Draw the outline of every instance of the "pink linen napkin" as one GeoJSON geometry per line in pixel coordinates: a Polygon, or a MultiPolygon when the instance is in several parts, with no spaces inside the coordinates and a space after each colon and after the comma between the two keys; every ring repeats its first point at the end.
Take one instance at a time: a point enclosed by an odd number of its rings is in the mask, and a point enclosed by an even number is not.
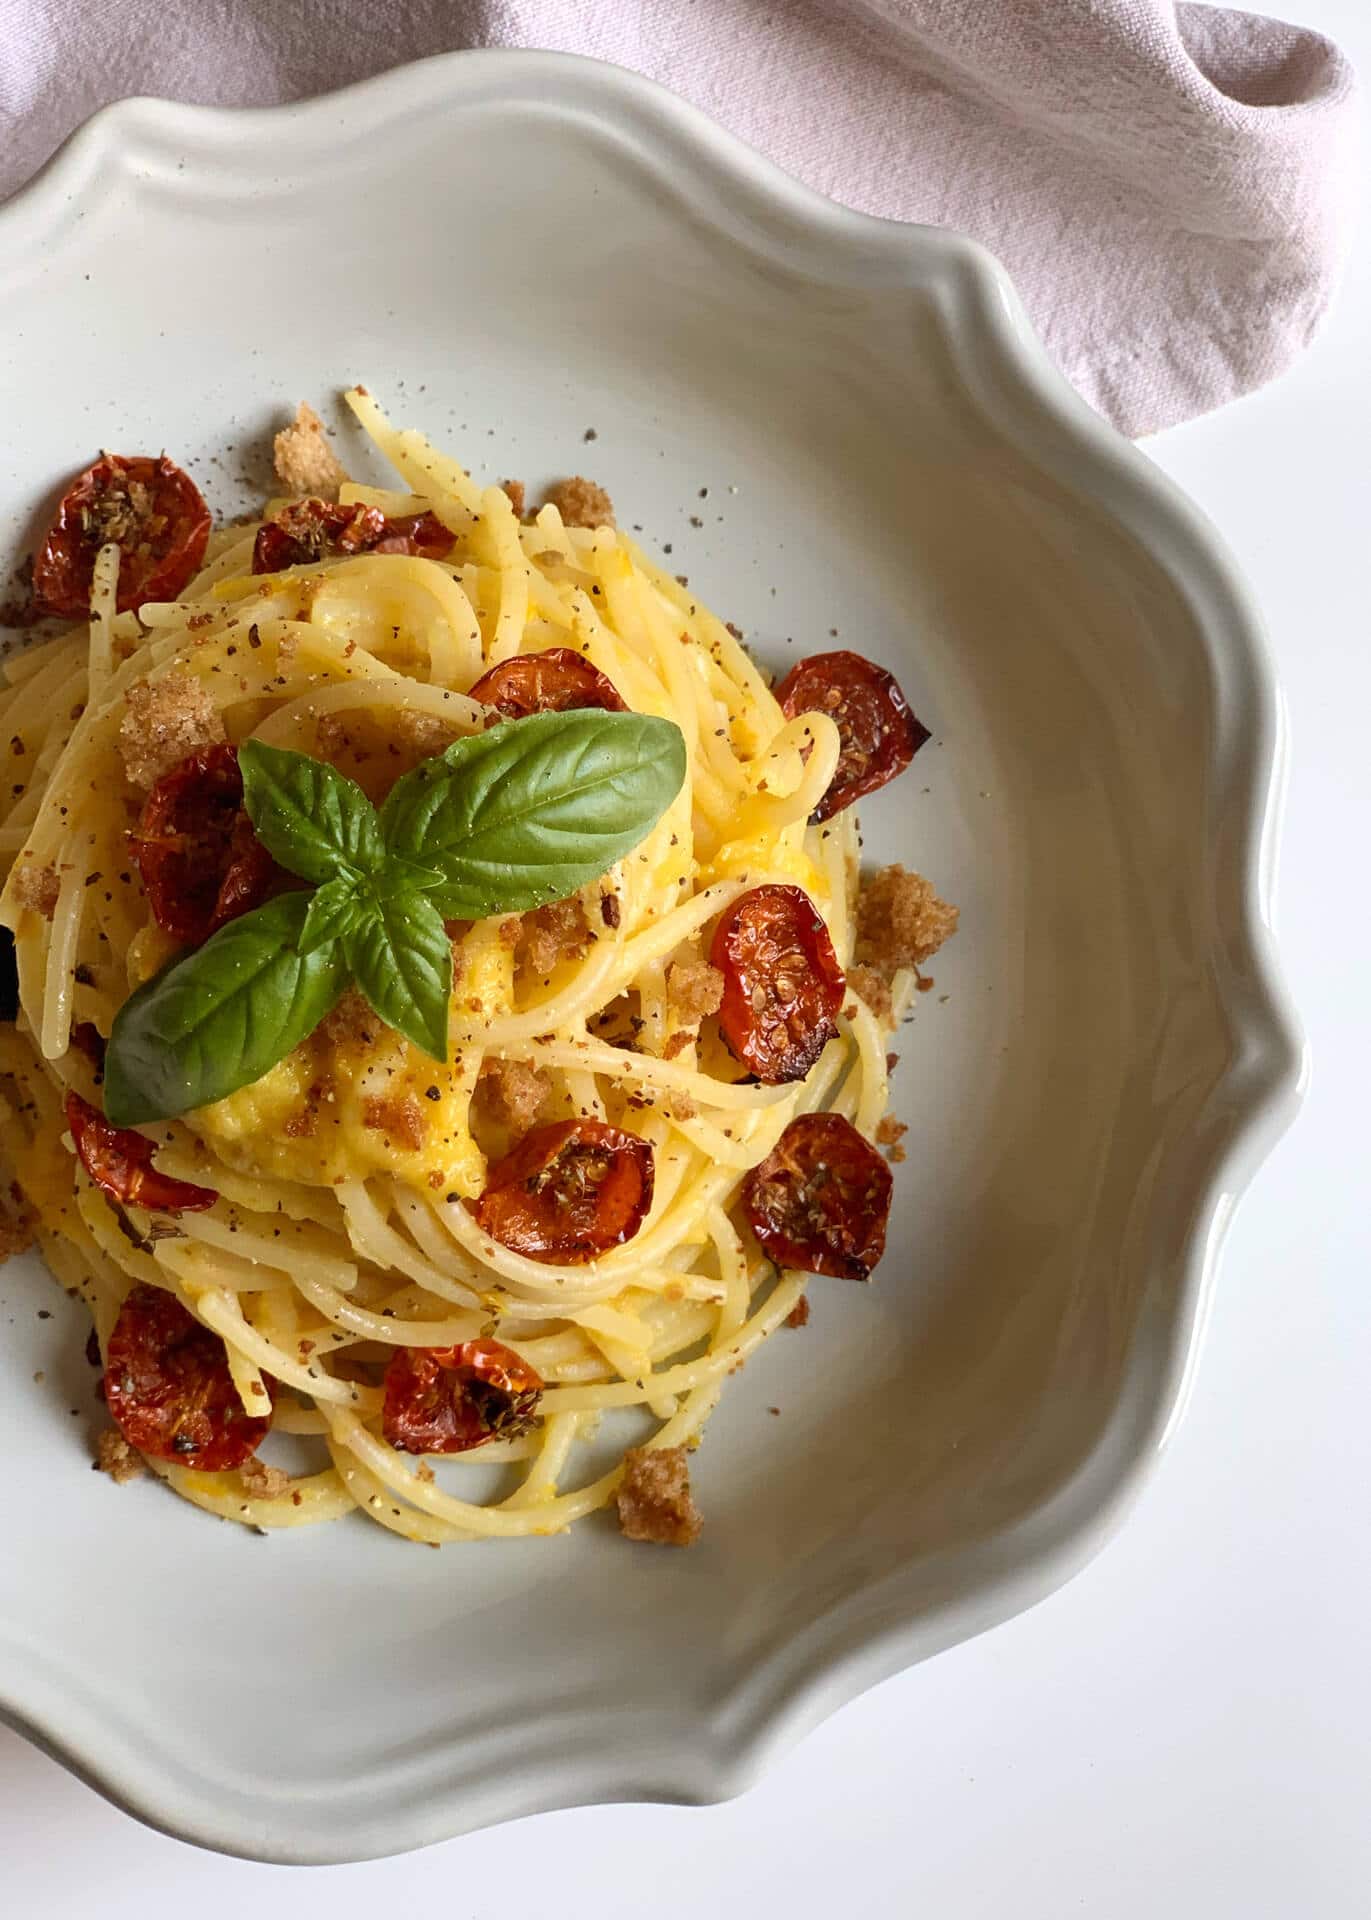
{"type": "Polygon", "coordinates": [[[866,212],[960,228],[984,241],[1010,268],[1050,352],[1085,396],[1126,433],[1140,435],[1202,412],[1275,377],[1306,345],[1336,283],[1356,197],[1358,116],[1350,67],[1335,47],[1315,33],[1236,10],[1162,0],[580,0],[179,0],[0,0],[0,196],[16,190],[66,134],[99,105],[130,92],[225,104],[267,104],[314,94],[423,54],[466,45],[530,46],[583,52],[635,68],[687,97],[812,186],[866,212]]]}

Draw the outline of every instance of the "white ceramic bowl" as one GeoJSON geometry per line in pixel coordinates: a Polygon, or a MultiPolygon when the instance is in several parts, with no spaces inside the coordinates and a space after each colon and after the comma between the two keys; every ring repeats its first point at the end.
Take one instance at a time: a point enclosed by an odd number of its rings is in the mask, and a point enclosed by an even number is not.
{"type": "Polygon", "coordinates": [[[105,446],[189,455],[222,509],[259,497],[264,436],[286,410],[357,377],[492,478],[589,471],[774,665],[839,639],[893,666],[936,740],[867,814],[869,852],[922,868],[963,908],[962,929],[899,1043],[898,1103],[912,1130],[879,1284],[815,1283],[810,1329],[779,1334],[729,1391],[693,1467],[707,1532],[688,1554],[629,1546],[606,1520],[558,1540],[424,1554],[360,1524],[261,1539],[214,1524],[145,1483],[119,1490],[89,1470],[90,1385],[80,1320],[28,1260],[5,1267],[0,1446],[8,1492],[0,1598],[0,1701],[12,1720],[139,1816],[204,1844],[264,1859],[319,1862],[388,1853],[531,1810],[613,1798],[708,1800],[739,1791],[771,1754],[859,1689],[1030,1604],[1084,1563],[1116,1520],[1175,1417],[1222,1234],[1237,1194],[1294,1106],[1301,1049],[1277,979],[1267,920],[1281,715],[1250,604],[1205,521],[1051,371],[1000,268],[963,238],[863,219],[814,197],[670,95],[614,69],[545,55],[481,54],[433,60],[304,107],[244,114],[134,101],[99,115],[1,218],[5,539],[18,542],[55,484],[105,446]]]}

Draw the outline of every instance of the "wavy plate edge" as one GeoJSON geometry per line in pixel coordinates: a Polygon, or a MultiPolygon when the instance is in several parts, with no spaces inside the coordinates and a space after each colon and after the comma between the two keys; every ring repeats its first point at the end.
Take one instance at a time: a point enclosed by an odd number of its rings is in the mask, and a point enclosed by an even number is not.
{"type": "Polygon", "coordinates": [[[386,1856],[531,1813],[615,1801],[717,1802],[739,1794],[813,1726],[881,1679],[1008,1619],[1055,1591],[1092,1559],[1119,1526],[1184,1410],[1194,1376],[1220,1250],[1238,1199],[1295,1114],[1307,1077],[1307,1050],[1280,971],[1271,923],[1289,730],[1258,612],[1214,528],[1173,482],[1089,408],[1046,357],[1004,268],[978,243],[943,230],[901,225],[849,211],[809,190],[675,94],[623,69],[569,55],[484,50],[438,55],[308,101],[264,109],[217,109],[135,97],[102,109],[72,135],[0,215],[0,241],[13,262],[97,202],[121,167],[170,176],[181,196],[261,186],[250,136],[267,133],[291,165],[288,187],[312,166],[337,166],[340,122],[349,147],[371,139],[397,117],[482,107],[590,117],[624,141],[703,216],[741,236],[752,252],[804,245],[819,263],[865,286],[926,287],[941,301],[966,388],[1030,457],[1051,471],[1060,464],[1158,559],[1194,613],[1217,682],[1216,809],[1238,848],[1218,910],[1225,1007],[1242,1046],[1221,1088],[1234,1114],[1208,1167],[1168,1340],[1149,1381],[1132,1382],[1111,1425],[1122,1431],[1098,1445],[1073,1479],[1010,1534],[971,1552],[983,1564],[975,1582],[912,1619],[909,1570],[833,1612],[756,1667],[746,1684],[635,1753],[619,1717],[612,1741],[586,1742],[535,1768],[519,1757],[472,1779],[429,1782],[422,1796],[386,1805],[364,1825],[328,1819],[315,1802],[241,1804],[167,1753],[131,1754],[115,1728],[41,1662],[6,1680],[0,1716],[98,1791],[150,1826],[203,1846],[258,1861],[326,1864],[386,1856]]]}

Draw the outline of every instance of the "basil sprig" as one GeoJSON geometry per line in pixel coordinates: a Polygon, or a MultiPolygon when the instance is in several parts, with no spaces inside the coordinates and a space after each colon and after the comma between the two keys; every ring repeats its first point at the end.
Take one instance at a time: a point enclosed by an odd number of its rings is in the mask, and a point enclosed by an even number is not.
{"type": "Polygon", "coordinates": [[[677,795],[685,775],[685,741],[674,723],[641,715],[575,710],[534,715],[459,741],[397,782],[378,814],[361,788],[325,762],[253,740],[239,748],[245,805],[258,836],[280,865],[309,883],[233,921],[134,993],[114,1020],[105,1063],[105,1111],[116,1127],[168,1118],[224,1097],[260,1077],[312,1032],[351,982],[381,1018],[438,1061],[447,1060],[452,951],[443,920],[522,912],[570,896],[639,844],[677,795]]]}

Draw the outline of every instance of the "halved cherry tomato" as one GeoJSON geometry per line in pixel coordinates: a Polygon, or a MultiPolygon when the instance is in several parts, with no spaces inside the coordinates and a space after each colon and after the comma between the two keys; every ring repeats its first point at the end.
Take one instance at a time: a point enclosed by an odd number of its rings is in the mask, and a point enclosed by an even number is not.
{"type": "Polygon", "coordinates": [[[222,925],[262,902],[275,870],[271,856],[257,838],[242,803],[243,784],[235,746],[225,742],[189,755],[155,786],[145,802],[137,831],[131,837],[131,848],[157,925],[180,941],[198,946],[222,925]]]}
{"type": "Polygon", "coordinates": [[[400,553],[432,558],[443,558],[452,548],[454,536],[432,512],[389,519],[380,509],[359,504],[349,506],[308,498],[289,504],[260,528],[253,547],[252,574],[274,573],[288,567],[315,562],[327,557],[368,552],[400,553]]]}
{"type": "Polygon", "coordinates": [[[711,944],[710,963],[724,974],[724,990],[718,1016],[720,1032],[733,1054],[765,1084],[776,1084],[804,1078],[836,1031],[836,1016],[843,1002],[845,982],[828,930],[807,894],[796,886],[771,884],[744,893],[721,915],[711,944]]]}
{"type": "Polygon", "coordinates": [[[470,689],[470,698],[496,708],[505,719],[522,718],[537,712],[590,708],[626,712],[626,704],[611,681],[579,653],[570,648],[556,647],[535,653],[512,657],[485,672],[470,689]]]}
{"type": "Polygon", "coordinates": [[[158,1173],[151,1165],[156,1145],[134,1130],[112,1128],[100,1112],[71,1090],[65,1100],[65,1113],[78,1156],[89,1177],[106,1193],[122,1204],[171,1213],[207,1210],[220,1198],[216,1191],[158,1173]]]}
{"type": "Polygon", "coordinates": [[[810,817],[818,823],[889,782],[907,767],[914,754],[931,737],[928,729],[913,715],[898,684],[887,671],[853,651],[841,650],[812,656],[796,665],[774,692],[787,718],[810,712],[827,713],[837,724],[841,742],[840,758],[831,784],[810,817]]]}
{"type": "Polygon", "coordinates": [[[104,1376],[104,1397],[110,1413],[128,1442],[143,1453],[199,1471],[225,1471],[241,1466],[255,1451],[270,1426],[271,1402],[268,1396],[260,1416],[246,1414],[230,1374],[223,1340],[199,1323],[173,1294],[145,1284],[136,1284],[125,1299],[109,1339],[104,1376]]]}
{"type": "Polygon", "coordinates": [[[842,1116],[829,1113],[805,1114],[790,1122],[771,1154],[746,1176],[742,1194],[745,1216],[762,1248],[780,1267],[865,1281],[883,1255],[893,1182],[889,1167],[879,1152],[842,1116]]]}
{"type": "Polygon", "coordinates": [[[55,518],[34,558],[33,584],[36,597],[51,612],[78,619],[88,615],[94,561],[102,545],[115,542],[121,551],[117,591],[117,611],[131,611],[146,601],[174,599],[201,566],[211,524],[209,508],[188,474],[166,458],[104,456],[80,475],[62,499],[55,518]]]}
{"type": "Polygon", "coordinates": [[[447,1454],[467,1451],[497,1437],[512,1438],[526,1431],[535,1419],[544,1381],[518,1354],[495,1340],[479,1339],[440,1349],[397,1349],[386,1368],[383,1413],[383,1435],[395,1449],[414,1454],[447,1454]]]}
{"type": "Polygon", "coordinates": [[[584,1263],[635,1235],[651,1204],[654,1180],[654,1156],[649,1142],[605,1123],[586,1118],[533,1129],[511,1153],[490,1168],[484,1192],[470,1206],[481,1229],[510,1249],[536,1260],[572,1264],[584,1263]]]}

